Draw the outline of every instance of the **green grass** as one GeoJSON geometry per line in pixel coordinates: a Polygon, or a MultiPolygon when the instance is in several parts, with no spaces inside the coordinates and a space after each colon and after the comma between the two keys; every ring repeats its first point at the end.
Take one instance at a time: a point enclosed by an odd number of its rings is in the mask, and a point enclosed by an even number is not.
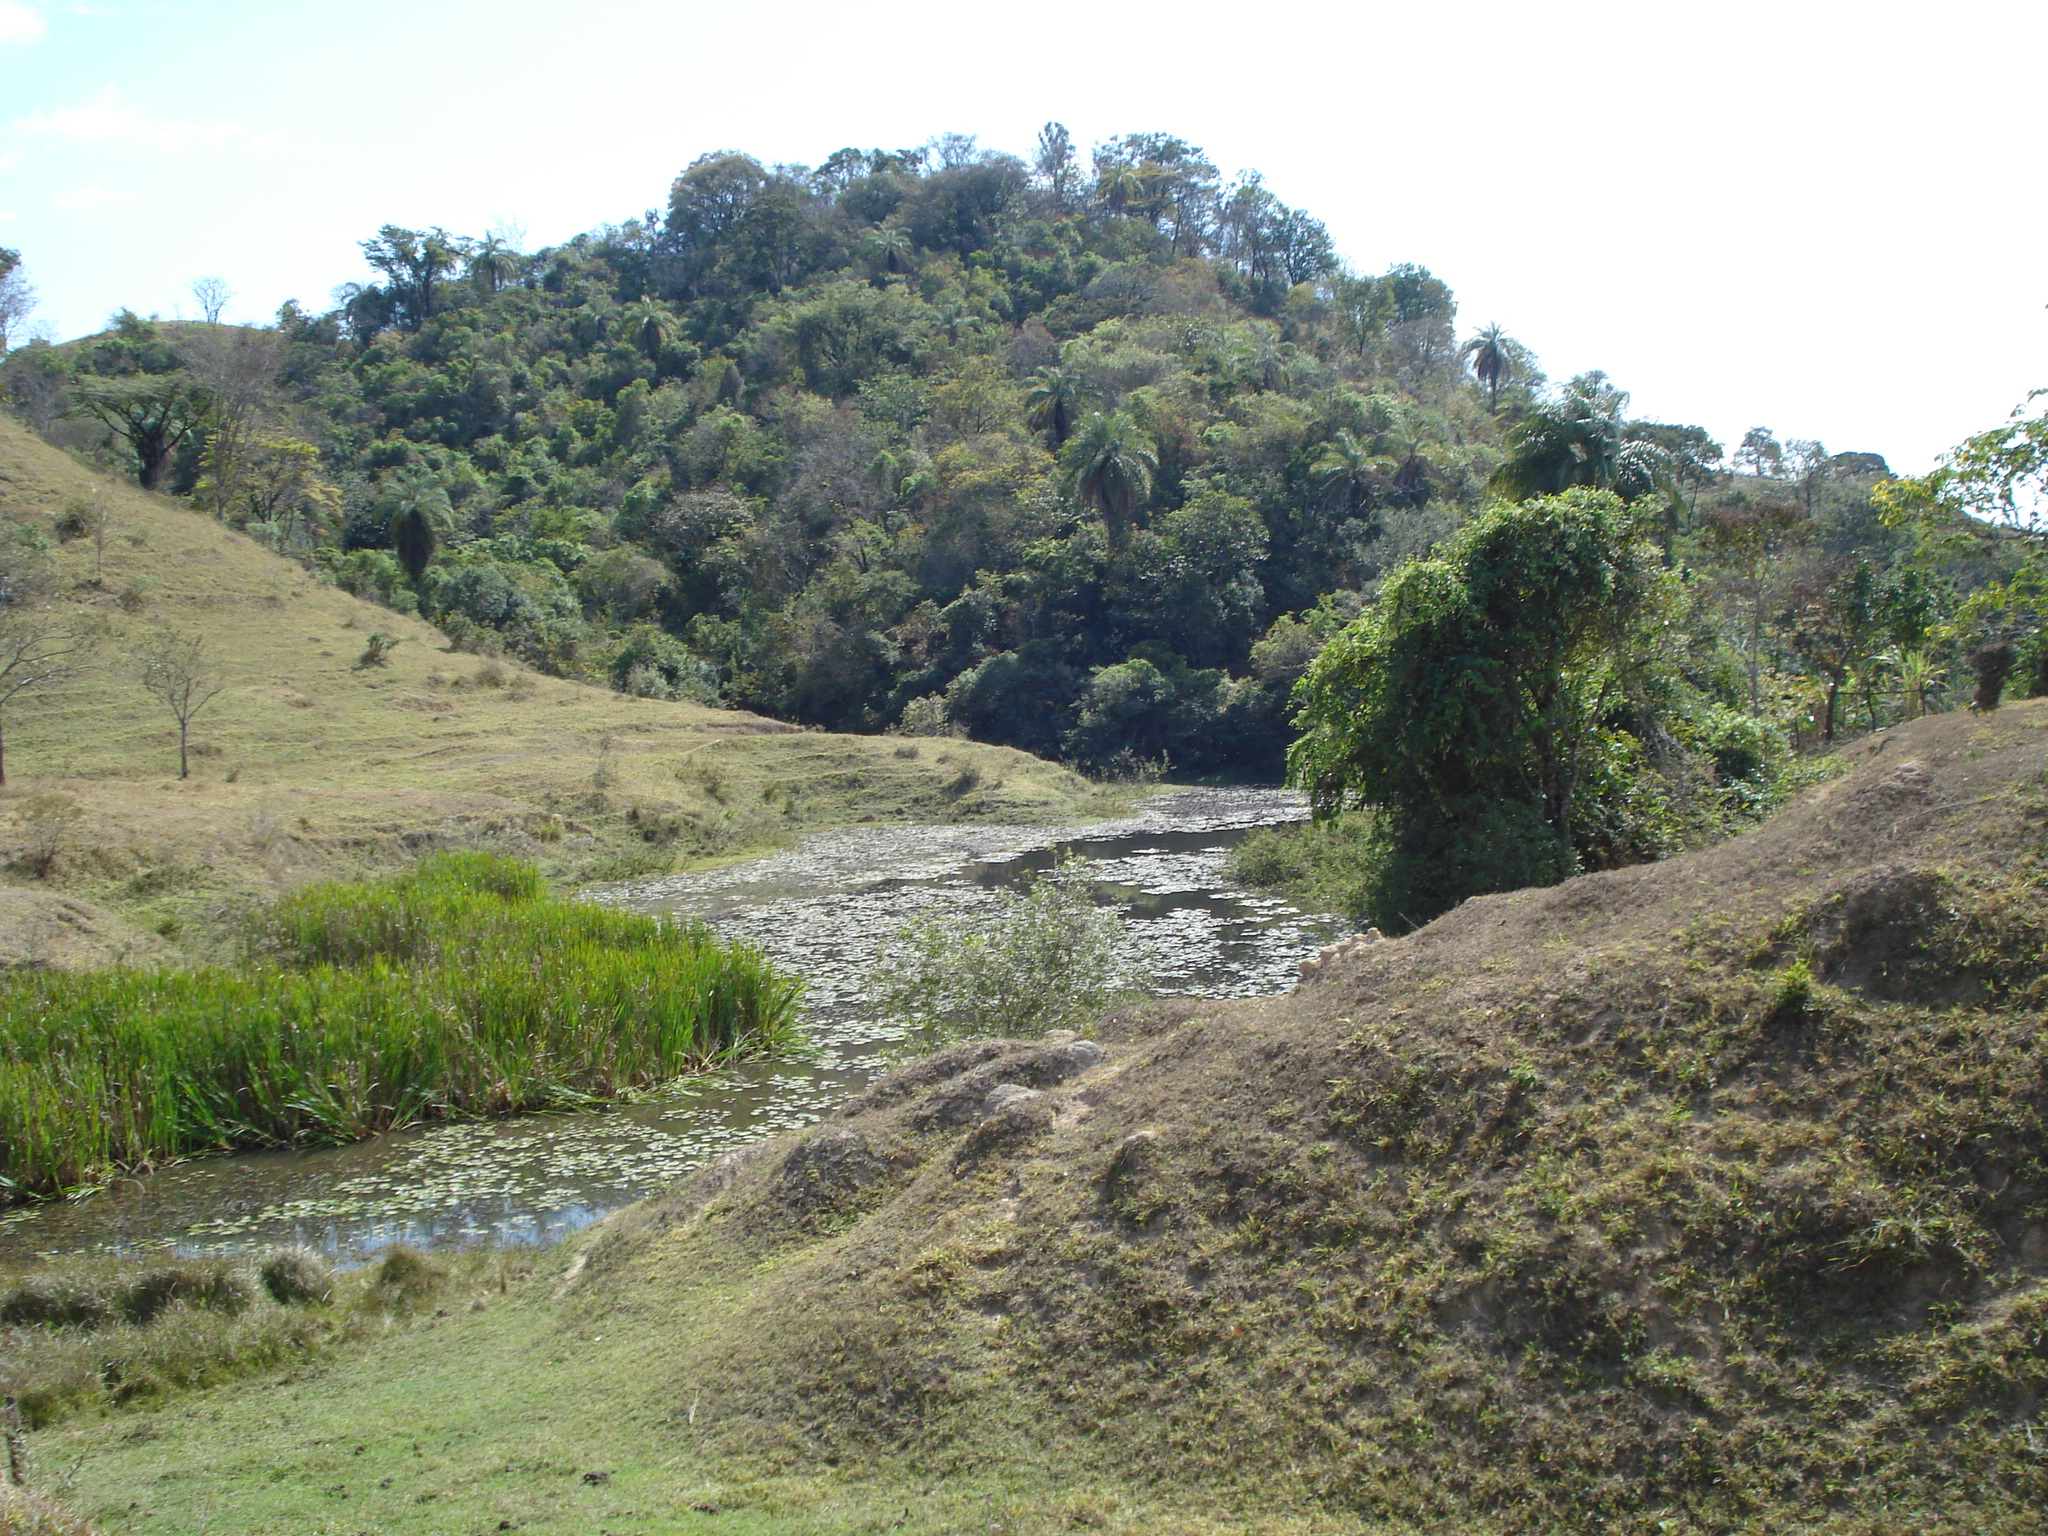
{"type": "Polygon", "coordinates": [[[251,965],[176,973],[27,974],[0,982],[0,1190],[15,1196],[52,1195],[197,1152],[346,1141],[422,1120],[501,1114],[609,1095],[672,1078],[726,1055],[772,1047],[789,1039],[801,988],[748,945],[720,942],[703,930],[545,897],[531,869],[483,854],[439,857],[393,882],[313,888],[251,922],[251,965]]]}
{"type": "MultiPolygon", "coordinates": [[[[1026,1424],[987,1424],[947,1467],[862,1458],[825,1470],[727,1451],[736,1408],[697,1378],[675,1374],[665,1358],[732,1324],[733,1276],[717,1272],[688,1296],[659,1303],[634,1329],[589,1325],[572,1302],[555,1301],[566,1253],[533,1250],[433,1256],[447,1278],[406,1307],[375,1270],[340,1277],[333,1304],[273,1310],[260,1301],[239,1319],[206,1320],[223,1350],[235,1346],[235,1323],[322,1324],[324,1332],[270,1364],[210,1365],[203,1392],[164,1388],[38,1420],[30,1450],[55,1494],[112,1536],[187,1536],[200,1530],[250,1536],[429,1536],[508,1529],[639,1536],[953,1536],[1000,1527],[1004,1536],[1245,1536],[1358,1536],[1359,1523],[1266,1504],[1255,1521],[1235,1518],[1203,1489],[1135,1487],[1083,1448],[1036,1446],[1026,1424]]],[[[131,1348],[126,1330],[105,1337],[131,1348]]]]}
{"type": "Polygon", "coordinates": [[[1385,848],[1371,813],[1354,811],[1334,821],[1315,821],[1256,829],[1232,850],[1225,869],[1229,877],[1253,888],[1275,890],[1305,910],[1340,913],[1362,925],[1372,889],[1385,860],[1385,848]]]}

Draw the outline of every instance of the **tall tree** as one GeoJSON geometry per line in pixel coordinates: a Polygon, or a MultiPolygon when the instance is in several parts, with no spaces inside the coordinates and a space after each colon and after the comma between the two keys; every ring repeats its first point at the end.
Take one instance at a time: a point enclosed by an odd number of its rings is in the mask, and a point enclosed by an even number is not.
{"type": "Polygon", "coordinates": [[[1047,188],[1057,209],[1064,211],[1070,206],[1079,172],[1078,160],[1071,135],[1063,123],[1047,122],[1039,133],[1033,168],[1047,188]]]}
{"type": "Polygon", "coordinates": [[[1497,411],[1500,386],[1509,376],[1512,365],[1512,348],[1516,345],[1498,323],[1490,323],[1462,345],[1461,354],[1469,363],[1474,375],[1488,390],[1490,410],[1497,411]]]}
{"type": "Polygon", "coordinates": [[[401,473],[388,483],[378,503],[387,514],[392,549],[416,587],[438,550],[440,534],[454,521],[447,493],[431,473],[415,468],[401,473]]]}
{"type": "Polygon", "coordinates": [[[1389,579],[1375,605],[1323,649],[1296,690],[1303,733],[1290,754],[1290,778],[1311,791],[1319,817],[1368,807],[1382,819],[1387,853],[1369,914],[1383,925],[1414,926],[1472,894],[1562,878],[1580,865],[1626,861],[1595,799],[1628,793],[1614,770],[1641,750],[1614,722],[1654,717],[1657,689],[1638,686],[1662,586],[1654,549],[1637,539],[1631,514],[1613,494],[1578,488],[1561,495],[1492,509],[1461,529],[1438,557],[1410,563],[1389,579]]]}
{"type": "Polygon", "coordinates": [[[1364,519],[1373,514],[1383,486],[1397,462],[1374,452],[1346,429],[1336,432],[1312,467],[1325,498],[1348,516],[1364,519]]]}
{"type": "Polygon", "coordinates": [[[1942,457],[1940,464],[1926,476],[1882,482],[1871,493],[1890,524],[1952,524],[1994,540],[2018,536],[2039,547],[2048,543],[2048,387],[2031,392],[2000,427],[1973,436],[1942,457]]]}
{"type": "Polygon", "coordinates": [[[1669,481],[1669,456],[1655,444],[1628,437],[1624,415],[1629,397],[1596,373],[1581,376],[1534,404],[1506,433],[1507,456],[1493,474],[1492,485],[1502,495],[1517,500],[1556,494],[1576,486],[1612,490],[1628,501],[1647,494],[1669,481]]]}
{"type": "Polygon", "coordinates": [[[1137,507],[1149,496],[1158,466],[1156,446],[1127,412],[1094,412],[1085,416],[1061,453],[1065,478],[1077,498],[1100,514],[1113,542],[1122,542],[1137,507]]]}
{"type": "Polygon", "coordinates": [[[361,243],[368,264],[386,276],[385,288],[396,304],[401,324],[406,330],[418,331],[432,315],[443,280],[461,263],[470,250],[470,243],[438,227],[423,232],[390,225],[381,227],[376,238],[361,243]]]}
{"type": "Polygon", "coordinates": [[[128,446],[136,459],[138,483],[147,491],[158,488],[176,450],[201,430],[211,416],[212,394],[188,373],[164,373],[105,377],[82,377],[74,383],[72,394],[73,412],[96,418],[128,446]]]}
{"type": "Polygon", "coordinates": [[[218,517],[225,517],[240,494],[249,440],[263,418],[277,407],[277,377],[286,352],[284,338],[275,330],[240,327],[215,327],[184,340],[180,353],[189,371],[205,385],[210,404],[204,440],[203,476],[195,491],[218,517]]]}
{"type": "Polygon", "coordinates": [[[505,239],[493,232],[479,240],[469,257],[468,274],[490,294],[497,294],[517,270],[518,260],[505,239]]]}
{"type": "Polygon", "coordinates": [[[1706,518],[1706,535],[1722,585],[1733,609],[1735,640],[1746,671],[1750,711],[1754,716],[1761,709],[1761,674],[1767,623],[1790,575],[1786,557],[1811,539],[1811,520],[1796,502],[1761,498],[1713,509],[1706,518]]]}
{"type": "Polygon", "coordinates": [[[218,325],[227,305],[234,296],[233,291],[224,280],[215,275],[195,280],[190,286],[190,292],[200,307],[203,320],[210,325],[218,325]]]}
{"type": "Polygon", "coordinates": [[[1753,427],[1746,432],[1734,455],[1736,465],[1759,477],[1773,477],[1780,474],[1785,452],[1768,427],[1753,427]]]}
{"type": "Polygon", "coordinates": [[[10,349],[12,334],[35,308],[35,291],[27,282],[23,273],[20,253],[14,249],[0,248],[0,357],[4,357],[10,349]]]}

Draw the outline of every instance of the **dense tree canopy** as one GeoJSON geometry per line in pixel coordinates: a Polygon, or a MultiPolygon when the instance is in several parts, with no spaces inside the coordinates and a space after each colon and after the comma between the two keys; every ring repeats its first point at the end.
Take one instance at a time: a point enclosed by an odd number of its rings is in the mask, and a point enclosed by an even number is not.
{"type": "MultiPolygon", "coordinates": [[[[969,732],[1102,768],[1166,764],[1179,773],[1277,775],[1291,735],[1289,692],[1317,647],[1389,590],[1417,596],[1425,577],[1395,574],[1485,513],[1489,496],[1584,508],[1569,492],[1612,491],[1654,541],[1686,635],[1696,698],[1802,740],[1951,698],[1963,596],[2016,562],[1997,548],[1950,549],[1923,518],[1885,521],[1869,498],[1884,461],[1752,431],[1728,469],[1700,428],[1629,419],[1626,395],[1598,373],[1549,390],[1535,359],[1498,324],[1460,340],[1452,290],[1423,267],[1348,270],[1317,220],[1172,134],[1125,134],[1084,151],[1049,123],[1028,162],[951,135],[912,149],[845,148],[806,168],[721,149],[685,166],[659,211],[532,253],[508,235],[385,226],[362,244],[369,276],[319,315],[288,304],[272,329],[162,323],[125,313],[100,337],[16,349],[4,367],[13,407],[43,431],[199,503],[361,594],[429,616],[460,644],[651,695],[710,698],[832,728],[969,732]]],[[[1552,787],[1533,798],[1544,827],[1566,826],[1552,787]]]]}

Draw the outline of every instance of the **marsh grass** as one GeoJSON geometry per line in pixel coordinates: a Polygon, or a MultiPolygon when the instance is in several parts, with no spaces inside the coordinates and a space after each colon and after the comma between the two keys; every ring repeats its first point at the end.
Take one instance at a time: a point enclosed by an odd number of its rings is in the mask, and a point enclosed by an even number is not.
{"type": "Polygon", "coordinates": [[[349,1141],[415,1122],[578,1104],[659,1082],[735,1053],[771,1047],[790,1038],[802,984],[772,969],[757,950],[682,926],[547,897],[531,867],[483,854],[442,855],[394,881],[313,888],[251,921],[246,966],[171,973],[29,974],[0,981],[0,1191],[19,1197],[57,1194],[197,1152],[349,1141]]]}
{"type": "Polygon", "coordinates": [[[1340,913],[1362,925],[1374,882],[1385,865],[1386,849],[1376,817],[1357,810],[1333,821],[1311,821],[1256,829],[1233,849],[1225,865],[1226,875],[1248,887],[1275,891],[1304,910],[1340,913]]]}

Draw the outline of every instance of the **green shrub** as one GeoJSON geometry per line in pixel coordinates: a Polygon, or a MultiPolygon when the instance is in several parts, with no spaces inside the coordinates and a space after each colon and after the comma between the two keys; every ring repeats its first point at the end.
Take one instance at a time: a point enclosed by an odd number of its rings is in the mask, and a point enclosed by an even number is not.
{"type": "Polygon", "coordinates": [[[1659,647],[1678,591],[1630,509],[1612,493],[1579,489],[1481,513],[1451,538],[1435,557],[1410,563],[1390,577],[1375,604],[1322,648],[1295,691],[1300,736],[1289,755],[1291,781],[1311,792],[1319,817],[1371,806],[1387,828],[1387,854],[1365,913],[1387,931],[1407,931],[1474,895],[1560,881],[1579,870],[1637,862],[1670,851],[1686,820],[1648,746],[1669,730],[1662,717],[1681,691],[1659,647]]]}
{"type": "Polygon", "coordinates": [[[1363,925],[1370,896],[1388,855],[1377,818],[1369,812],[1358,811],[1329,820],[1254,829],[1229,855],[1225,867],[1228,877],[1246,886],[1276,891],[1306,911],[1339,913],[1363,925]]]}
{"type": "Polygon", "coordinates": [[[1116,914],[1091,902],[1086,876],[1067,863],[1052,873],[1035,878],[1023,894],[1000,891],[988,912],[941,921],[925,919],[906,924],[885,948],[878,962],[875,995],[884,1011],[938,1035],[1041,1034],[1057,1028],[1087,1029],[1099,1013],[1133,991],[1136,982],[1118,951],[1121,924],[1116,914]]]}

